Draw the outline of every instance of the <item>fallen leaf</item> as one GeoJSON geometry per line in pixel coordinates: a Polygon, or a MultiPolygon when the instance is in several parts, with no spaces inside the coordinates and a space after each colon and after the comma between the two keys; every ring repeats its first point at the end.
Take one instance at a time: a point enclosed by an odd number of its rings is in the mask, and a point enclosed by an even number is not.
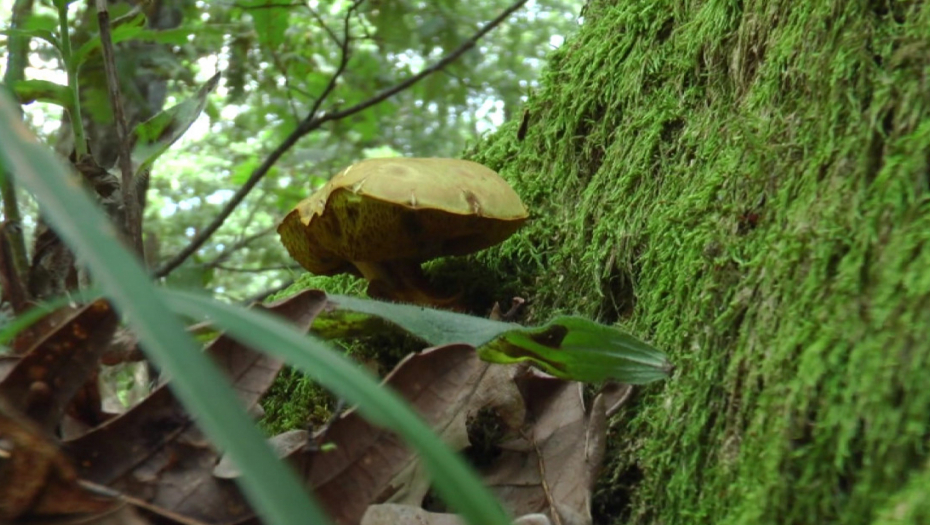
{"type": "MultiPolygon", "coordinates": [[[[64,449],[75,459],[82,478],[104,485],[145,502],[152,508],[189,519],[213,523],[227,523],[247,519],[253,512],[234,483],[214,476],[213,470],[219,459],[219,454],[204,437],[166,385],[162,385],[135,407],[77,439],[64,443],[64,449]]],[[[247,407],[255,406],[283,365],[281,361],[268,357],[222,335],[205,350],[230,377],[240,398],[247,407]]],[[[308,331],[314,317],[325,306],[325,295],[320,292],[308,291],[266,306],[257,306],[293,322],[299,330],[308,331]]]]}
{"type": "MultiPolygon", "coordinates": [[[[324,508],[336,523],[354,524],[359,522],[370,504],[387,502],[420,505],[431,483],[415,454],[394,434],[369,423],[353,410],[338,419],[323,433],[315,436],[320,451],[301,451],[296,454],[310,457],[304,463],[309,465],[308,480],[324,508]],[[321,445],[328,443],[335,445],[332,451],[321,445]]],[[[406,357],[385,379],[385,383],[405,398],[425,421],[454,449],[460,450],[469,446],[467,425],[469,418],[484,409],[493,410],[509,431],[514,432],[524,423],[525,413],[522,398],[511,376],[520,367],[488,365],[480,360],[472,347],[465,345],[450,345],[431,349],[406,357]]]]}
{"type": "Polygon", "coordinates": [[[107,301],[98,300],[83,307],[38,341],[7,374],[0,384],[0,397],[4,397],[18,410],[47,430],[52,431],[61,420],[65,409],[82,387],[95,377],[100,355],[117,324],[117,317],[107,301]]]}
{"type": "Polygon", "coordinates": [[[597,397],[590,411],[585,410],[582,393],[582,385],[534,373],[529,373],[517,379],[526,404],[528,424],[519,437],[501,445],[503,452],[495,464],[480,471],[486,482],[513,515],[541,513],[549,514],[554,523],[573,524],[589,524],[591,491],[603,458],[606,429],[606,418],[603,398],[597,397]]]}
{"type": "MultiPolygon", "coordinates": [[[[309,440],[310,434],[306,430],[296,429],[281,433],[269,439],[268,442],[273,451],[281,458],[288,457],[307,445],[309,440]]],[[[240,476],[241,473],[238,468],[228,456],[224,454],[219,462],[213,469],[213,475],[218,478],[223,479],[234,479],[240,476]]]]}
{"type": "Polygon", "coordinates": [[[67,514],[100,513],[112,509],[115,503],[113,499],[101,496],[80,486],[74,468],[44,431],[4,398],[0,397],[0,476],[0,522],[27,517],[50,516],[67,514]]]}

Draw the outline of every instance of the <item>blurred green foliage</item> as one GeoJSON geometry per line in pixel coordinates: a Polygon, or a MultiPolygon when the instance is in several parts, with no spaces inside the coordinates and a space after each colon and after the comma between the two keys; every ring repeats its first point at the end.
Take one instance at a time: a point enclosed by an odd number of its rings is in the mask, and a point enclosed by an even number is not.
{"type": "MultiPolygon", "coordinates": [[[[464,1],[369,0],[361,3],[347,20],[352,1],[293,3],[280,0],[246,0],[234,3],[166,0],[145,5],[146,25],[142,27],[125,4],[112,4],[112,15],[130,20],[113,34],[127,39],[117,45],[117,60],[130,117],[140,121],[188,97],[217,70],[223,73],[221,84],[193,129],[154,165],[144,223],[148,263],[155,268],[173,256],[204,228],[265,157],[303,120],[338,68],[348,27],[348,65],[321,110],[336,111],[363,102],[443,58],[513,2],[500,0],[464,1]]],[[[167,279],[175,286],[210,290],[229,299],[240,300],[301,275],[278,242],[273,227],[286,211],[341,168],[367,155],[452,156],[517,112],[535,85],[545,55],[576,29],[581,0],[534,0],[524,6],[451,65],[385,101],[345,119],[332,122],[303,138],[283,157],[207,243],[167,279]]],[[[74,48],[86,56],[81,70],[82,100],[92,151],[107,164],[115,160],[106,130],[113,128],[96,36],[96,20],[83,3],[72,5],[74,48]]],[[[71,148],[70,138],[60,130],[60,109],[38,102],[25,107],[32,127],[66,154],[71,148]]],[[[50,43],[33,38],[26,78],[63,79],[64,72],[50,43]]],[[[54,28],[54,10],[38,2],[26,27],[38,30],[54,28]]]]}

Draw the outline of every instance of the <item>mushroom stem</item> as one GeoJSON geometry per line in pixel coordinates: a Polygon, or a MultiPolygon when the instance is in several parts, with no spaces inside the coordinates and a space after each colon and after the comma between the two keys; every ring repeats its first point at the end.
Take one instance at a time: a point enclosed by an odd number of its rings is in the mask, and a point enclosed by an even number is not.
{"type": "Polygon", "coordinates": [[[370,262],[353,261],[353,265],[357,268],[365,279],[369,281],[368,296],[400,302],[457,310],[461,309],[458,304],[461,292],[448,296],[441,296],[432,287],[423,272],[419,263],[410,261],[396,260],[398,261],[370,262]]]}

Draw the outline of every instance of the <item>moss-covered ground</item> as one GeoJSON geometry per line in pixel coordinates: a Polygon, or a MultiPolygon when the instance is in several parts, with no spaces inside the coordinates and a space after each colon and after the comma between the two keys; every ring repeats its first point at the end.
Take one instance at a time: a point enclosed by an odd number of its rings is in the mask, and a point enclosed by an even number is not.
{"type": "Polygon", "coordinates": [[[476,145],[468,155],[508,177],[533,212],[533,221],[508,243],[481,256],[484,271],[530,299],[529,322],[542,321],[558,312],[578,313],[626,328],[667,352],[678,367],[670,380],[641,390],[633,403],[612,420],[610,453],[594,502],[596,523],[653,524],[930,524],[930,42],[930,1],[590,0],[582,29],[551,56],[547,73],[527,105],[524,133],[516,120],[476,145]]]}
{"type": "Polygon", "coordinates": [[[528,103],[524,134],[513,121],[475,147],[469,155],[507,176],[534,212],[532,225],[483,259],[492,267],[513,269],[537,319],[559,312],[579,313],[619,324],[668,352],[678,367],[670,381],[643,389],[635,402],[613,421],[611,454],[594,504],[598,523],[700,524],[930,523],[930,43],[930,2],[913,1],[591,0],[582,30],[551,56],[548,71],[528,103]]]}

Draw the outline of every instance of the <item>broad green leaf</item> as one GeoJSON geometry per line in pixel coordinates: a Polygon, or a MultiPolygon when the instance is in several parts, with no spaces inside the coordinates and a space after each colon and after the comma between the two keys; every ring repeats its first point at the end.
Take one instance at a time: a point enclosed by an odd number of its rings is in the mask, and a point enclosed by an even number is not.
{"type": "Polygon", "coordinates": [[[192,35],[201,41],[206,37],[222,38],[226,36],[226,32],[229,28],[223,25],[210,25],[206,26],[185,26],[176,28],[161,30],[153,30],[147,29],[136,35],[135,39],[141,41],[168,44],[180,46],[190,42],[192,35]]]}
{"type": "Polygon", "coordinates": [[[233,170],[230,180],[231,183],[235,185],[241,185],[245,183],[256,168],[260,165],[261,161],[259,158],[253,156],[243,162],[238,163],[233,170]]]}
{"type": "Polygon", "coordinates": [[[71,108],[73,100],[71,91],[67,86],[44,80],[34,80],[22,80],[18,81],[13,84],[13,90],[21,104],[28,104],[37,101],[46,102],[58,105],[65,108],[71,108]]]}
{"type": "Polygon", "coordinates": [[[248,345],[260,348],[296,367],[348,402],[354,404],[365,418],[375,424],[394,431],[418,451],[440,495],[473,525],[510,524],[500,505],[461,458],[454,454],[404,402],[396,393],[378,384],[377,380],[353,361],[319,341],[300,333],[287,323],[264,312],[239,308],[193,293],[167,290],[163,295],[174,310],[183,315],[199,318],[207,318],[227,331],[229,335],[248,345]]]}
{"type": "Polygon", "coordinates": [[[254,22],[254,27],[261,45],[266,46],[271,49],[276,49],[284,42],[290,11],[295,5],[291,2],[276,0],[247,0],[239,4],[251,15],[254,22]]]}
{"type": "Polygon", "coordinates": [[[0,31],[0,34],[11,36],[15,36],[41,39],[52,45],[60,54],[60,43],[55,33],[49,30],[36,28],[38,29],[13,29],[0,31]]]}
{"type": "MultiPolygon", "coordinates": [[[[144,14],[140,17],[133,17],[128,22],[112,29],[111,36],[113,44],[117,44],[124,41],[132,39],[136,37],[144,32],[144,26],[139,24],[145,24],[145,19],[144,14]]],[[[101,45],[101,41],[98,34],[86,42],[73,52],[72,57],[72,61],[74,67],[78,67],[82,64],[90,57],[92,53],[99,52],[101,45]]]]}
{"type": "Polygon", "coordinates": [[[556,377],[585,382],[598,382],[611,379],[629,384],[644,384],[668,377],[671,366],[662,353],[627,333],[578,317],[560,317],[538,329],[522,329],[505,332],[499,337],[479,347],[478,352],[482,360],[495,363],[529,362],[556,377]]]}
{"type": "Polygon", "coordinates": [[[53,16],[49,14],[39,14],[33,13],[26,18],[20,27],[20,29],[27,30],[44,30],[50,32],[55,32],[59,30],[59,21],[57,16],[53,16]]]}
{"type": "Polygon", "coordinates": [[[131,136],[133,144],[132,159],[137,175],[151,166],[153,162],[184,134],[199,116],[206,105],[208,96],[216,87],[221,76],[218,72],[202,86],[196,94],[182,102],[158,114],[135,127],[131,136]]]}
{"type": "Polygon", "coordinates": [[[110,8],[111,23],[110,24],[112,30],[127,25],[139,27],[144,27],[147,22],[147,17],[142,9],[142,5],[138,5],[130,9],[128,5],[116,4],[110,8]],[[120,15],[114,10],[122,6],[126,11],[124,14],[120,15]]]}
{"type": "Polygon", "coordinates": [[[397,0],[384,0],[380,2],[371,2],[367,3],[369,10],[366,14],[374,25],[380,41],[387,45],[391,51],[410,48],[415,41],[415,31],[408,24],[406,14],[410,8],[405,1],[397,0]]]}
{"type": "Polygon", "coordinates": [[[529,362],[550,374],[563,379],[586,382],[613,380],[630,384],[644,384],[667,377],[672,368],[663,353],[625,332],[578,317],[560,317],[539,328],[529,328],[514,324],[421,307],[342,296],[329,296],[336,308],[320,315],[314,323],[313,332],[324,338],[338,338],[380,331],[386,328],[385,322],[395,325],[432,345],[464,343],[475,347],[482,360],[495,363],[529,362]]]}
{"type": "Polygon", "coordinates": [[[43,208],[45,216],[61,236],[89,268],[96,282],[131,325],[150,358],[172,376],[171,387],[202,428],[218,446],[225,450],[246,475],[236,480],[256,510],[267,522],[282,525],[328,522],[316,506],[312,504],[294,472],[279,462],[267,445],[262,435],[239,404],[234,391],[220,372],[200,350],[154,289],[145,270],[121,244],[114,226],[93,203],[87,194],[74,185],[72,171],[34,137],[20,120],[17,106],[6,94],[0,93],[0,158],[21,185],[33,194],[43,208]]]}

